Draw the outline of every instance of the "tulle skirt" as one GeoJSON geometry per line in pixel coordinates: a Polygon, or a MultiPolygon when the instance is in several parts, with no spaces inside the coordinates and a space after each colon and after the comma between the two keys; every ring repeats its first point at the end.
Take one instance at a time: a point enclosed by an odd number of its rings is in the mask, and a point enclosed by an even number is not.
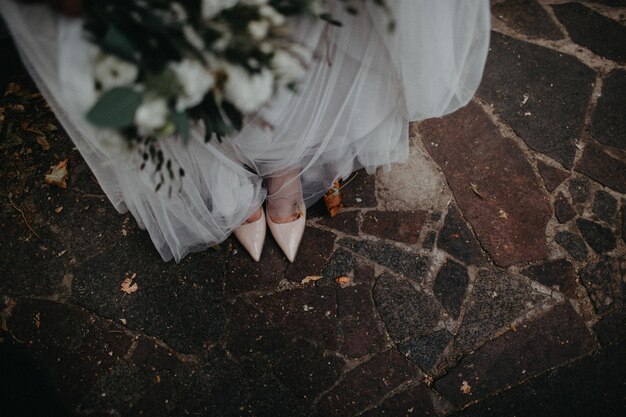
{"type": "Polygon", "coordinates": [[[121,212],[130,211],[142,229],[146,229],[163,259],[178,261],[190,252],[203,250],[222,241],[261,205],[267,196],[263,179],[294,172],[299,175],[304,201],[308,207],[322,196],[335,180],[348,177],[354,170],[365,168],[368,172],[408,158],[408,122],[445,115],[467,104],[479,85],[488,49],[490,20],[488,0],[387,0],[396,23],[395,31],[387,31],[387,17],[377,6],[367,3],[358,17],[345,14],[339,6],[333,13],[344,23],[340,29],[321,22],[300,21],[296,27],[296,39],[315,52],[296,93],[282,88],[256,115],[248,118],[242,131],[220,142],[213,140],[205,143],[201,125],[191,130],[192,140],[185,146],[177,137],[162,141],[162,150],[187,173],[171,192],[165,187],[155,192],[155,177],[150,169],[139,170],[138,153],[126,150],[111,132],[95,128],[85,121],[84,114],[95,98],[89,50],[80,19],[63,17],[44,6],[18,4],[11,0],[2,0],[0,8],[28,70],[116,209],[121,212]]]}

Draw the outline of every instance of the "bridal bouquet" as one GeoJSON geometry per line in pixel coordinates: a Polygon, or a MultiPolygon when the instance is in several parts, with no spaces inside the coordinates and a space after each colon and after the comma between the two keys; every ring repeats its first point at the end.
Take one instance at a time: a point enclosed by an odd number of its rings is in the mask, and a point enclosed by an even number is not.
{"type": "MultiPolygon", "coordinates": [[[[253,113],[266,103],[280,86],[295,89],[298,81],[303,75],[312,52],[291,39],[293,18],[307,17],[324,20],[331,24],[340,25],[327,11],[328,1],[340,1],[350,14],[358,14],[354,3],[368,0],[84,0],[82,7],[86,30],[94,46],[93,69],[98,98],[86,118],[95,125],[117,131],[131,146],[137,146],[143,158],[142,170],[148,161],[153,163],[163,182],[162,168],[166,169],[172,179],[175,175],[171,162],[165,160],[158,146],[159,139],[175,135],[185,143],[189,140],[190,125],[203,125],[206,142],[214,137],[218,140],[242,128],[245,115],[253,113]]],[[[385,8],[384,0],[369,0],[385,8]]]]}

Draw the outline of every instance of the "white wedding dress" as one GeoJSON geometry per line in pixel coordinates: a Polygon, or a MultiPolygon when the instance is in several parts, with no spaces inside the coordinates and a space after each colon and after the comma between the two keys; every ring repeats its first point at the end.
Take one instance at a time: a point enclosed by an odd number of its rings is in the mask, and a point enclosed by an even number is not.
{"type": "Polygon", "coordinates": [[[164,188],[155,193],[155,179],[147,170],[139,171],[135,153],[124,152],[108,132],[96,129],[85,121],[83,116],[95,98],[87,43],[81,28],[81,20],[58,15],[45,6],[19,4],[11,0],[0,0],[0,9],[28,70],[116,209],[121,212],[130,211],[140,226],[148,231],[156,248],[164,259],[178,261],[191,251],[199,251],[222,241],[263,203],[267,194],[262,177],[272,177],[291,170],[299,172],[306,206],[313,204],[337,179],[348,177],[354,170],[364,167],[369,172],[406,159],[408,155],[408,122],[439,116],[452,112],[468,102],[479,85],[488,49],[490,20],[488,0],[387,0],[396,23],[395,32],[386,31],[387,17],[375,6],[366,3],[366,10],[356,17],[345,14],[339,7],[333,14],[343,22],[343,28],[332,27],[322,22],[301,21],[296,28],[296,38],[315,52],[297,94],[282,89],[236,136],[206,144],[200,126],[192,132],[192,139],[186,148],[179,140],[163,140],[163,151],[186,171],[180,192],[176,186],[170,196],[164,188]]]}

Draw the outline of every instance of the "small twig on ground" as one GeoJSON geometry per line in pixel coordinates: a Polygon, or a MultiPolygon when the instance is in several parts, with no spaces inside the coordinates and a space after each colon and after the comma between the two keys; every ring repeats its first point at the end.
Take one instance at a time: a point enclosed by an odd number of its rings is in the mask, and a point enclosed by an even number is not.
{"type": "Polygon", "coordinates": [[[38,233],[32,228],[25,215],[23,211],[15,205],[10,196],[9,197],[9,201],[12,207],[20,213],[25,223],[30,230],[35,236],[41,240],[42,239],[38,233]]]}
{"type": "Polygon", "coordinates": [[[358,176],[359,172],[355,172],[353,176],[346,181],[339,189],[340,190],[342,189],[355,179],[358,176]]]}

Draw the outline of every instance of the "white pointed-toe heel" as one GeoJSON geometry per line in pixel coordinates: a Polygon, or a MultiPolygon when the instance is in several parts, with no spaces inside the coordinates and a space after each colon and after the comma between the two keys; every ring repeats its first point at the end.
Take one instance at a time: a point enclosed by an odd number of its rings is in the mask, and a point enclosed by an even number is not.
{"type": "Polygon", "coordinates": [[[267,223],[272,234],[275,240],[290,262],[293,263],[303,236],[306,220],[306,212],[302,210],[297,220],[285,223],[274,223],[271,219],[270,215],[266,214],[267,223]]]}
{"type": "Polygon", "coordinates": [[[263,209],[261,206],[261,215],[256,221],[243,224],[234,230],[234,235],[255,261],[259,262],[265,239],[266,231],[266,217],[263,209]]]}

